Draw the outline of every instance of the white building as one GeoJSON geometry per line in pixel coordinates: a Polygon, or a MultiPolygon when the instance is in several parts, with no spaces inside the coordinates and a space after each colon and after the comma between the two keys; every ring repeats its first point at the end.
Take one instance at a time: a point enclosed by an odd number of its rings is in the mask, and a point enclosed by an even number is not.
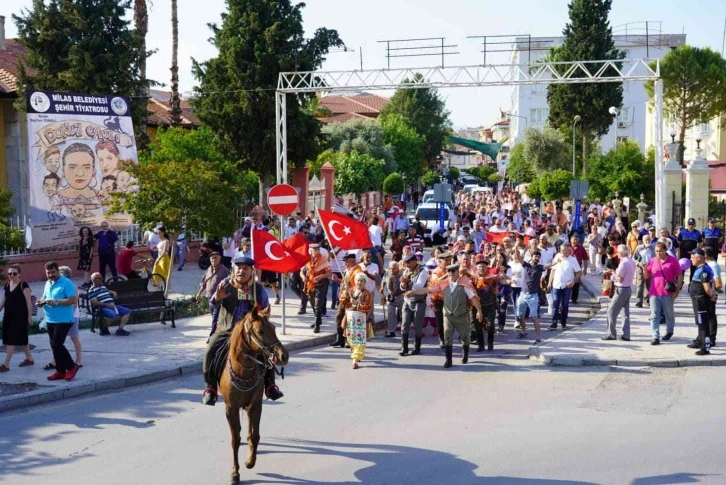
{"type": "MultiPolygon", "coordinates": [[[[646,133],[646,122],[648,98],[643,82],[626,82],[623,87],[623,103],[616,121],[608,133],[600,139],[599,145],[605,152],[613,147],[616,141],[629,139],[637,142],[643,151],[647,150],[646,133]]],[[[542,128],[547,124],[549,109],[546,97],[548,84],[514,86],[511,97],[510,122],[510,137],[512,146],[522,137],[527,126],[542,128]]],[[[649,36],[646,41],[646,35],[613,35],[616,48],[626,53],[625,59],[654,58],[662,59],[669,50],[685,44],[686,38],[684,34],[659,34],[649,36]]],[[[550,48],[561,45],[564,41],[564,37],[534,37],[530,38],[517,38],[511,60],[511,64],[529,64],[547,55],[550,48]]]]}

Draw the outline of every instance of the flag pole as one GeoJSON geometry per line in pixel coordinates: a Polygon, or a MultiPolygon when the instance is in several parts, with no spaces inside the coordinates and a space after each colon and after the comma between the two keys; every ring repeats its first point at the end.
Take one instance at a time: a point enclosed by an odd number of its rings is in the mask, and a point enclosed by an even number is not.
{"type": "MultiPolygon", "coordinates": [[[[344,272],[340,266],[339,260],[336,252],[334,256],[335,263],[339,273],[341,274],[341,284],[339,284],[339,293],[343,283],[345,280],[345,276],[344,272]]],[[[323,228],[326,238],[330,241],[332,240],[328,234],[326,226],[323,223],[323,228]]],[[[321,221],[319,212],[319,208],[317,204],[315,204],[315,208],[317,216],[319,221],[321,221]]],[[[344,249],[338,248],[338,253],[344,249]]],[[[331,252],[334,252],[332,246],[331,248],[331,252]]],[[[339,303],[340,301],[340,294],[339,296],[339,303]]],[[[331,302],[334,303],[336,302],[331,302]]]]}
{"type": "MultiPolygon", "coordinates": [[[[286,306],[285,291],[285,275],[280,272],[280,281],[281,285],[280,292],[282,293],[281,298],[282,307],[281,311],[282,329],[282,334],[286,336],[286,311],[285,304],[286,306]]],[[[284,237],[283,218],[284,217],[280,216],[280,235],[281,241],[284,237]]]]}

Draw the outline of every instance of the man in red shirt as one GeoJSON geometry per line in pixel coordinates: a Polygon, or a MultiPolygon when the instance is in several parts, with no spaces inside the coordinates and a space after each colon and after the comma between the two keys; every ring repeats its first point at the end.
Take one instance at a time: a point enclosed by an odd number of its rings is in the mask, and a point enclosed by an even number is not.
{"type": "Polygon", "coordinates": [[[126,249],[121,251],[117,259],[117,266],[119,274],[123,275],[128,279],[135,279],[140,278],[137,272],[132,269],[133,258],[137,254],[133,248],[134,242],[129,240],[126,244],[126,249]]]}
{"type": "MultiPolygon", "coordinates": [[[[580,243],[577,235],[573,235],[570,239],[571,249],[571,255],[575,257],[582,270],[582,274],[586,274],[589,257],[586,250],[584,248],[580,243]]],[[[580,282],[578,282],[573,284],[571,302],[576,305],[580,287],[580,282]]]]}

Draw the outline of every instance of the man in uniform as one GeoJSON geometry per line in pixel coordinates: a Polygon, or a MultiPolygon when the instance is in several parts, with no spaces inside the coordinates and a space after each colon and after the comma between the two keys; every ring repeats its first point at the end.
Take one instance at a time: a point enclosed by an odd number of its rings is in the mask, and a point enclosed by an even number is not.
{"type": "Polygon", "coordinates": [[[335,317],[337,334],[337,339],[329,346],[336,347],[345,348],[346,344],[342,322],[345,315],[346,304],[350,296],[350,292],[355,286],[355,275],[363,270],[357,263],[356,255],[352,253],[348,253],[343,257],[345,268],[341,277],[334,275],[331,277],[340,284],[338,295],[339,303],[335,317]]]}
{"type": "MultiPolygon", "coordinates": [[[[218,382],[227,360],[228,346],[228,341],[235,324],[240,321],[255,307],[263,314],[269,315],[270,305],[266,291],[263,286],[254,280],[254,261],[242,255],[234,256],[232,275],[221,282],[217,287],[210,301],[212,305],[221,304],[218,320],[217,330],[210,339],[203,362],[203,371],[206,388],[203,394],[202,403],[207,405],[214,406],[217,399],[217,388],[218,382]]],[[[273,367],[265,372],[264,381],[266,397],[274,401],[284,396],[275,383],[275,373],[273,367]]]]}
{"type": "MultiPolygon", "coordinates": [[[[458,332],[461,337],[463,354],[462,359],[462,364],[467,364],[470,346],[470,335],[471,329],[469,312],[472,306],[476,309],[475,321],[481,322],[483,318],[482,312],[478,296],[471,286],[459,283],[460,263],[447,266],[448,277],[448,284],[443,293],[444,333],[445,350],[446,358],[444,368],[450,368],[452,363],[454,329],[458,332]]],[[[481,343],[482,335],[478,334],[481,343]]]]}
{"type": "Polygon", "coordinates": [[[696,322],[698,329],[698,336],[693,343],[688,345],[689,348],[698,348],[696,355],[702,356],[710,354],[710,350],[711,342],[710,338],[711,332],[710,325],[711,317],[710,313],[711,305],[711,301],[715,300],[716,296],[713,291],[712,283],[714,275],[712,270],[706,263],[704,250],[698,248],[691,251],[691,280],[688,287],[688,291],[692,301],[692,305],[696,322]]]}
{"type": "Polygon", "coordinates": [[[315,313],[314,333],[319,333],[323,315],[325,311],[325,305],[328,287],[332,271],[328,259],[321,254],[320,244],[310,244],[309,249],[311,260],[306,266],[306,271],[301,271],[301,275],[304,285],[304,290],[308,295],[315,313]]]}
{"type": "Polygon", "coordinates": [[[398,355],[405,356],[409,354],[408,343],[409,334],[412,322],[414,326],[415,336],[415,347],[410,355],[416,355],[420,354],[421,343],[423,332],[423,322],[425,315],[425,311],[426,299],[425,295],[409,295],[410,290],[419,290],[425,287],[428,279],[428,275],[419,264],[417,258],[414,253],[410,253],[404,257],[404,264],[406,268],[401,278],[400,287],[405,292],[403,310],[402,337],[402,348],[398,355]]]}
{"type": "Polygon", "coordinates": [[[432,272],[429,281],[429,289],[436,290],[429,293],[432,301],[437,327],[437,333],[440,341],[439,348],[445,348],[444,335],[443,304],[443,287],[448,284],[447,279],[448,277],[447,266],[451,264],[454,255],[447,252],[443,252],[438,255],[437,262],[437,266],[432,272]]]}
{"type": "Polygon", "coordinates": [[[704,228],[702,232],[703,236],[704,246],[713,248],[717,252],[720,250],[722,242],[723,236],[722,232],[720,228],[715,226],[716,220],[715,218],[709,218],[707,228],[704,228]]]}
{"type": "Polygon", "coordinates": [[[692,254],[692,251],[698,247],[698,245],[702,240],[702,235],[695,227],[696,222],[694,218],[690,218],[687,222],[687,228],[681,230],[678,237],[680,248],[680,253],[681,257],[685,257],[686,254],[692,254]]]}
{"type": "Polygon", "coordinates": [[[486,320],[487,338],[487,350],[492,351],[493,349],[494,339],[496,328],[495,324],[497,312],[497,285],[499,278],[499,274],[488,274],[488,263],[483,255],[477,255],[475,260],[477,269],[477,276],[475,279],[474,284],[478,297],[481,309],[480,318],[477,318],[474,323],[478,346],[476,351],[480,352],[484,350],[484,327],[486,320]]]}
{"type": "Polygon", "coordinates": [[[399,263],[392,260],[389,264],[389,270],[384,279],[383,285],[386,291],[386,299],[387,305],[386,309],[387,327],[386,338],[393,338],[396,336],[395,331],[398,323],[402,318],[402,311],[404,295],[400,285],[400,279],[402,275],[400,270],[399,263]]]}

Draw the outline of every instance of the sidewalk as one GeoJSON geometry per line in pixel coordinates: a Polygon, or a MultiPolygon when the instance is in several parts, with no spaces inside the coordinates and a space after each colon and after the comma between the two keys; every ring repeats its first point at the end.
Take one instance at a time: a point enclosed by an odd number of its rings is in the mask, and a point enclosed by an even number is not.
{"type": "MultiPolygon", "coordinates": [[[[601,309],[593,318],[582,325],[566,332],[557,332],[558,336],[529,349],[529,358],[549,365],[574,366],[635,366],[672,367],[726,365],[726,347],[723,340],[719,341],[719,346],[711,349],[711,355],[700,357],[695,355],[695,350],[686,347],[697,336],[697,329],[694,320],[690,298],[685,290],[679,296],[675,303],[676,326],[673,338],[669,341],[663,341],[657,346],[650,345],[652,338],[649,320],[650,311],[648,307],[638,308],[634,306],[635,298],[631,298],[631,324],[630,341],[601,341],[601,337],[606,335],[608,298],[600,298],[601,309]]],[[[585,281],[593,291],[600,289],[601,277],[586,276],[585,281]]],[[[720,300],[717,309],[717,316],[722,325],[726,324],[726,308],[720,300]]],[[[617,326],[619,339],[624,315],[622,311],[617,326]]],[[[663,324],[660,331],[662,337],[666,332],[663,324]]]]}
{"type": "MultiPolygon", "coordinates": [[[[0,412],[94,392],[127,387],[181,375],[200,372],[211,320],[209,314],[197,317],[177,320],[177,329],[158,323],[137,324],[126,326],[131,333],[130,337],[117,337],[113,333],[105,338],[88,330],[80,330],[80,336],[83,348],[83,366],[73,381],[47,381],[46,377],[54,371],[43,371],[43,366],[51,361],[52,357],[47,334],[30,335],[30,343],[36,346],[32,352],[36,365],[22,368],[17,366],[24,358],[21,353],[16,353],[11,362],[11,370],[0,375],[0,412]]],[[[314,316],[309,313],[298,317],[299,300],[288,291],[286,305],[286,335],[282,334],[280,319],[281,305],[272,305],[273,319],[277,327],[278,336],[289,352],[329,343],[335,338],[335,312],[328,309],[328,317],[324,319],[320,334],[314,334],[310,326],[314,321],[314,316]]],[[[67,338],[66,346],[75,358],[72,342],[67,338]]]]}

